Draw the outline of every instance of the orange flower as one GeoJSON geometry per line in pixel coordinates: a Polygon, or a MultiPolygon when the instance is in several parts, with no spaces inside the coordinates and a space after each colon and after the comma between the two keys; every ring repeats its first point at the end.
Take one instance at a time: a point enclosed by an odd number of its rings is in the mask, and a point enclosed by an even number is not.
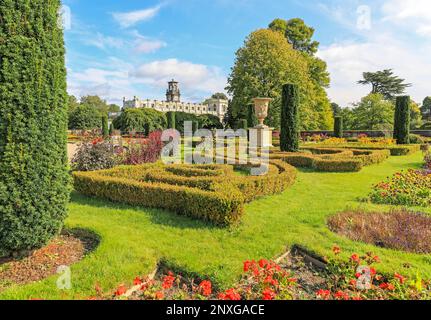
{"type": "Polygon", "coordinates": [[[164,299],[164,293],[161,291],[157,291],[159,292],[156,292],[155,296],[157,300],[160,300],[164,299]]]}
{"type": "Polygon", "coordinates": [[[334,246],[333,248],[333,252],[336,256],[337,255],[341,253],[341,251],[340,247],[336,246],[334,246]]]}
{"type": "Polygon", "coordinates": [[[357,254],[353,254],[351,257],[351,260],[354,262],[359,263],[360,261],[360,259],[358,255],[357,254]]]}

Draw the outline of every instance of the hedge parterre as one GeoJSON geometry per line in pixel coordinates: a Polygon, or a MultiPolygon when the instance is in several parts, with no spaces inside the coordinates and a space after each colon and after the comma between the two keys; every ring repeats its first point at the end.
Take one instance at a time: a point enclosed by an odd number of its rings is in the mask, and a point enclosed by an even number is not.
{"type": "Polygon", "coordinates": [[[253,176],[237,175],[234,169],[241,170],[249,170],[252,165],[164,165],[159,163],[155,164],[134,166],[123,166],[108,170],[88,172],[74,172],[74,179],[75,189],[82,194],[107,199],[112,201],[147,207],[166,209],[181,214],[213,222],[218,225],[230,225],[239,221],[244,211],[244,204],[260,197],[282,192],[294,182],[296,177],[296,169],[288,164],[280,160],[271,160],[268,169],[268,173],[260,176],[253,176]]]}
{"type": "Polygon", "coordinates": [[[280,159],[296,167],[309,168],[323,172],[358,172],[365,166],[379,163],[387,159],[390,155],[390,150],[372,150],[332,148],[306,147],[302,147],[302,152],[294,153],[272,152],[270,156],[271,159],[280,159]]]}

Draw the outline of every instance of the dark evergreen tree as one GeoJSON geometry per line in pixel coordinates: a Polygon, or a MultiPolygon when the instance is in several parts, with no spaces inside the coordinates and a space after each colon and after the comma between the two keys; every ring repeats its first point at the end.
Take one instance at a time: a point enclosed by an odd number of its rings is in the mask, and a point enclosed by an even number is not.
{"type": "Polygon", "coordinates": [[[367,72],[363,73],[363,80],[358,81],[359,84],[366,85],[371,85],[372,87],[371,93],[374,94],[379,93],[383,95],[385,99],[391,100],[397,95],[403,94],[407,88],[412,85],[408,83],[405,83],[405,79],[400,78],[394,74],[393,70],[387,68],[386,70],[374,72],[367,72]]]}
{"type": "Polygon", "coordinates": [[[248,124],[246,119],[241,119],[239,121],[238,120],[237,129],[241,129],[248,130],[248,124]]]}
{"type": "Polygon", "coordinates": [[[342,138],[343,136],[343,118],[340,116],[336,116],[334,119],[334,136],[338,138],[342,138]]]}
{"type": "Polygon", "coordinates": [[[107,115],[103,115],[102,118],[102,134],[105,139],[109,137],[109,130],[108,117],[107,115]]]}
{"type": "Polygon", "coordinates": [[[410,144],[410,137],[409,139],[410,132],[410,96],[401,96],[396,98],[396,105],[394,127],[394,139],[396,139],[398,144],[410,144]]]}
{"type": "Polygon", "coordinates": [[[299,149],[299,138],[300,134],[299,129],[299,90],[298,86],[291,84],[287,84],[283,86],[282,99],[281,124],[280,141],[280,145],[281,151],[286,152],[297,152],[299,149]]]}
{"type": "Polygon", "coordinates": [[[253,104],[249,104],[248,107],[247,120],[247,124],[249,128],[252,128],[258,125],[258,120],[256,116],[255,109],[253,104]]]}
{"type": "Polygon", "coordinates": [[[63,32],[59,22],[60,0],[2,0],[0,6],[0,255],[26,251],[42,246],[61,231],[67,212],[66,206],[69,200],[70,188],[70,178],[68,173],[67,144],[67,105],[65,55],[63,32]]]}
{"type": "Polygon", "coordinates": [[[176,129],[176,116],[175,112],[170,112],[167,114],[168,128],[169,129],[176,129]]]}

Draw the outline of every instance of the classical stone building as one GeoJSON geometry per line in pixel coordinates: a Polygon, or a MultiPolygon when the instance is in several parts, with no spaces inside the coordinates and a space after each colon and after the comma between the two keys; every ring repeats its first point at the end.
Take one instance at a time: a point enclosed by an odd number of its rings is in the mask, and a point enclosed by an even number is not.
{"type": "Polygon", "coordinates": [[[135,96],[132,100],[123,99],[123,109],[136,108],[150,108],[162,112],[169,112],[169,111],[190,113],[198,115],[210,114],[219,117],[220,121],[222,122],[227,111],[228,101],[221,99],[211,99],[207,100],[206,104],[201,104],[181,102],[181,93],[179,87],[179,83],[173,80],[168,83],[168,88],[166,94],[166,101],[152,100],[148,99],[142,100],[135,96]]]}

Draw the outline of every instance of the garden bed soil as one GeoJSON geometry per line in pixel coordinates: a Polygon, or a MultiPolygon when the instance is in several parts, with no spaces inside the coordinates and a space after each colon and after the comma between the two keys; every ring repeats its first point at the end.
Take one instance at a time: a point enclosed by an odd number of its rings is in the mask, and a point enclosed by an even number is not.
{"type": "Polygon", "coordinates": [[[73,230],[71,231],[66,231],[52,240],[47,246],[32,252],[27,256],[22,258],[4,258],[0,259],[0,291],[6,289],[12,285],[22,285],[41,280],[53,275],[57,273],[57,268],[61,266],[69,266],[81,260],[88,252],[93,250],[97,246],[98,242],[97,238],[88,232],[81,230],[73,230]]]}

